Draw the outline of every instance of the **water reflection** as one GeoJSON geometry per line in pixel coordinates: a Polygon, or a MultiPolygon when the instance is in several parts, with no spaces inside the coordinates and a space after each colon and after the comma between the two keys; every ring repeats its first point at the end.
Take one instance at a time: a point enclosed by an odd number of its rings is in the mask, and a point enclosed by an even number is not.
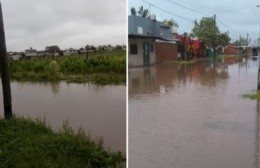
{"type": "Polygon", "coordinates": [[[260,143],[259,145],[260,141],[260,101],[256,101],[256,120],[255,124],[256,122],[255,137],[255,155],[254,153],[255,159],[255,168],[260,168],[260,143]]]}
{"type": "Polygon", "coordinates": [[[155,168],[159,167],[170,168],[184,168],[188,167],[197,168],[240,167],[255,168],[259,163],[258,146],[258,138],[256,124],[256,102],[248,99],[243,99],[241,95],[256,89],[257,79],[258,61],[254,61],[250,58],[227,58],[216,63],[206,60],[190,65],[172,65],[156,66],[146,69],[139,68],[135,69],[129,69],[129,135],[129,167],[144,167],[155,168]]]}
{"type": "Polygon", "coordinates": [[[210,61],[201,61],[203,62],[198,62],[194,64],[186,65],[159,65],[148,68],[137,68],[129,70],[129,95],[132,96],[136,94],[144,93],[150,93],[167,92],[167,90],[172,89],[176,86],[180,86],[180,85],[184,86],[192,84],[197,84],[206,85],[210,87],[216,87],[218,79],[228,79],[228,62],[230,65],[230,61],[222,63],[215,64],[210,61]]]}
{"type": "MultiPolygon", "coordinates": [[[[110,147],[111,150],[115,151],[119,150],[125,152],[126,148],[126,101],[125,96],[126,90],[125,86],[109,85],[104,86],[91,84],[71,84],[63,82],[53,83],[47,83],[15,82],[11,82],[13,107],[14,114],[34,118],[46,119],[47,123],[56,130],[60,129],[64,121],[68,120],[71,127],[76,131],[80,126],[87,131],[85,132],[90,132],[93,137],[103,137],[104,141],[106,147],[110,147]]],[[[0,95],[0,100],[2,103],[2,95],[0,95]]],[[[0,102],[0,108],[3,108],[0,102]]]]}

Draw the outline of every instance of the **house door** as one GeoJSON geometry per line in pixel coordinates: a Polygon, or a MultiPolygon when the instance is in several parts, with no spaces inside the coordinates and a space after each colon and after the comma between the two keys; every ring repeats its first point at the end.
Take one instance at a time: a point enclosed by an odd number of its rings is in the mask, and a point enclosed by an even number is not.
{"type": "Polygon", "coordinates": [[[145,66],[149,66],[150,65],[149,52],[149,43],[143,43],[143,65],[145,66]]]}

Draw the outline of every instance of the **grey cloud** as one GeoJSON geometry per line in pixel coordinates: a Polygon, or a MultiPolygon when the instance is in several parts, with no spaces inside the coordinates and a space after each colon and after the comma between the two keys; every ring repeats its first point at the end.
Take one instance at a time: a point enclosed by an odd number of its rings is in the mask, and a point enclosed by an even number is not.
{"type": "Polygon", "coordinates": [[[126,38],[126,15],[126,4],[125,0],[75,0],[71,1],[67,0],[2,0],[2,7],[3,7],[7,46],[9,50],[23,50],[31,46],[37,48],[43,49],[47,45],[51,45],[48,43],[54,43],[61,46],[63,48],[71,46],[72,47],[79,47],[86,44],[84,43],[90,39],[92,40],[88,43],[95,44],[103,44],[104,42],[112,44],[125,44],[126,38]],[[115,34],[115,30],[117,30],[116,37],[118,38],[114,38],[115,34]]]}

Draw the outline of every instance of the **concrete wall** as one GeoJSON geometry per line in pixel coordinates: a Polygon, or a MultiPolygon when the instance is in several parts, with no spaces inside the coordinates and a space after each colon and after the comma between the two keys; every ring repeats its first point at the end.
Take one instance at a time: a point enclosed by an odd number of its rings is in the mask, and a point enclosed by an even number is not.
{"type": "Polygon", "coordinates": [[[143,66],[144,65],[143,58],[143,43],[150,43],[148,44],[153,45],[153,51],[151,51],[149,52],[150,60],[150,65],[153,65],[155,62],[155,50],[154,43],[152,39],[130,38],[129,37],[128,48],[128,66],[131,67],[143,66]],[[130,54],[130,45],[133,44],[137,44],[137,54],[130,54]]]}
{"type": "Polygon", "coordinates": [[[177,56],[178,50],[177,44],[172,43],[160,42],[156,42],[155,45],[156,63],[159,63],[167,61],[177,60],[177,56]]]}

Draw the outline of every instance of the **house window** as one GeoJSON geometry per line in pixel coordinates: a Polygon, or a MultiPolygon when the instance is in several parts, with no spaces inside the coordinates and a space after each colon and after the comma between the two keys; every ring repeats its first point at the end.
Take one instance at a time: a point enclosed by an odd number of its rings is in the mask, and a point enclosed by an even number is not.
{"type": "Polygon", "coordinates": [[[130,44],[130,54],[137,54],[137,45],[135,44],[130,44]]]}
{"type": "Polygon", "coordinates": [[[143,34],[143,28],[139,26],[137,28],[138,34],[143,34]]]}

